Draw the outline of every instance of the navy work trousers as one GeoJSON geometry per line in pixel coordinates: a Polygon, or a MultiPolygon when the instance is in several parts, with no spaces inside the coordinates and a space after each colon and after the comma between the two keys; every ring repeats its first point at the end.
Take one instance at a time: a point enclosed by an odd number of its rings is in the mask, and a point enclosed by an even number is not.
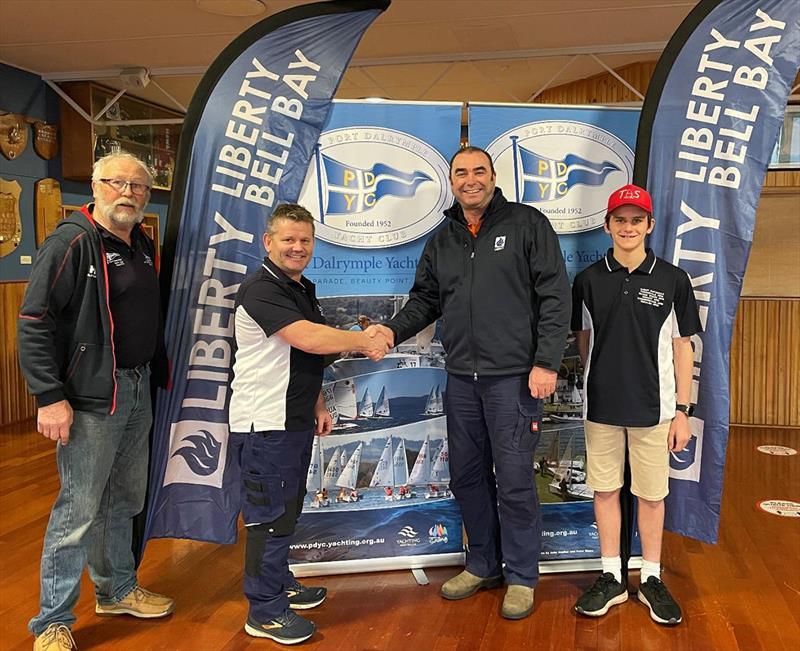
{"type": "Polygon", "coordinates": [[[447,426],[450,457],[451,489],[459,505],[468,539],[465,570],[480,577],[504,575],[506,583],[535,587],[539,578],[538,564],[541,546],[541,518],[534,476],[533,456],[538,439],[542,405],[540,400],[530,397],[527,375],[474,378],[449,374],[446,395],[447,426]]]}
{"type": "Polygon", "coordinates": [[[244,592],[249,602],[250,616],[257,621],[266,622],[283,613],[289,606],[286,591],[294,579],[288,567],[289,549],[306,492],[306,478],[310,461],[314,430],[297,432],[277,431],[253,432],[246,436],[241,452],[242,485],[242,510],[247,532],[244,586],[244,592]]]}

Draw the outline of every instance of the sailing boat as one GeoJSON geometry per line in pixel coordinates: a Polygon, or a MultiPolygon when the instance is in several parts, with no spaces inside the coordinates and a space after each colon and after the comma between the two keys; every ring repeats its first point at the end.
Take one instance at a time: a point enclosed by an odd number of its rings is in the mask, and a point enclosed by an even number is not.
{"type": "MultiPolygon", "coordinates": [[[[392,460],[393,456],[392,441],[391,434],[388,438],[369,485],[369,487],[394,487],[393,467],[392,460]]],[[[386,500],[392,499],[391,493],[387,492],[386,500]]]]}
{"type": "Polygon", "coordinates": [[[582,471],[583,461],[579,459],[573,458],[573,437],[570,437],[567,446],[554,474],[554,479],[548,486],[549,491],[553,494],[561,496],[567,500],[581,500],[592,499],[593,491],[585,484],[586,474],[582,471]]]}
{"type": "Polygon", "coordinates": [[[583,399],[579,388],[576,381],[573,385],[567,402],[559,405],[556,411],[550,414],[551,420],[555,422],[570,422],[583,420],[583,399]]]}
{"type": "Polygon", "coordinates": [[[336,486],[341,489],[336,498],[336,502],[355,502],[362,498],[358,493],[356,487],[362,451],[363,441],[359,443],[336,482],[336,486]],[[346,489],[350,489],[350,494],[346,493],[346,489]]]}
{"type": "Polygon", "coordinates": [[[394,474],[394,478],[395,486],[399,486],[399,490],[395,494],[395,499],[409,499],[415,495],[408,486],[409,477],[406,450],[404,440],[401,438],[393,456],[392,462],[394,474]]]}
{"type": "Polygon", "coordinates": [[[387,418],[391,416],[389,402],[388,398],[386,394],[386,387],[382,387],[380,395],[378,399],[377,404],[374,411],[374,416],[378,417],[387,418]]]}
{"type": "Polygon", "coordinates": [[[351,378],[335,382],[333,390],[333,396],[335,408],[339,415],[337,429],[356,426],[351,423],[342,423],[341,420],[355,420],[358,416],[355,385],[355,381],[351,378]]]}
{"type": "Polygon", "coordinates": [[[428,484],[430,477],[431,470],[430,443],[429,435],[426,435],[425,439],[414,463],[408,482],[410,485],[423,486],[428,484]]]}
{"type": "Polygon", "coordinates": [[[425,410],[424,410],[423,415],[441,415],[444,413],[442,395],[438,384],[434,387],[432,387],[426,402],[425,410]]]}
{"type": "Polygon", "coordinates": [[[368,387],[364,393],[359,407],[358,416],[360,417],[369,418],[373,417],[374,413],[374,406],[370,392],[368,387]]]}
{"type": "Polygon", "coordinates": [[[332,489],[336,486],[336,482],[342,471],[343,465],[340,456],[340,448],[337,447],[324,473],[322,487],[326,489],[332,489]]]}
{"type": "Polygon", "coordinates": [[[311,504],[312,508],[319,508],[329,506],[330,502],[326,494],[327,491],[323,491],[324,485],[323,483],[324,477],[322,469],[324,464],[323,453],[323,448],[317,435],[313,440],[311,459],[307,476],[307,491],[314,495],[311,504]]]}
{"type": "Polygon", "coordinates": [[[430,473],[429,482],[429,490],[424,497],[427,499],[444,497],[448,497],[452,494],[447,486],[450,480],[449,465],[449,454],[448,441],[444,437],[442,444],[437,453],[430,473]],[[439,488],[439,484],[444,484],[443,488],[439,488]]]}

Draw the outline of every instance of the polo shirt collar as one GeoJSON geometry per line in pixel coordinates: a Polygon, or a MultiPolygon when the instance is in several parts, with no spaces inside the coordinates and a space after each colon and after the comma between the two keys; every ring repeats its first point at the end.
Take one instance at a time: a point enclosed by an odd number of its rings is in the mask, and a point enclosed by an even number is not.
{"type": "Polygon", "coordinates": [[[302,276],[299,282],[294,280],[287,275],[267,256],[265,256],[263,264],[264,269],[271,275],[283,283],[298,285],[309,291],[313,287],[308,279],[302,276]]]}
{"type": "MultiPolygon", "coordinates": [[[[646,250],[646,256],[642,263],[633,271],[636,273],[651,274],[656,263],[656,257],[652,250],[648,248],[646,250]]],[[[605,257],[605,266],[610,273],[624,268],[613,256],[613,248],[609,248],[605,257]]]]}

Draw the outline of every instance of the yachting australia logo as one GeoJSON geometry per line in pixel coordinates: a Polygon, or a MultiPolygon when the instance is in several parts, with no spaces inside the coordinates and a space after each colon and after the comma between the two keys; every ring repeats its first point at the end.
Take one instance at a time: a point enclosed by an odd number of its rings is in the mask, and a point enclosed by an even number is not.
{"type": "Polygon", "coordinates": [[[630,182],[632,178],[634,154],[630,147],[616,136],[593,125],[581,122],[548,120],[526,124],[506,132],[492,142],[486,149],[494,160],[498,178],[508,198],[537,208],[548,217],[557,233],[562,234],[587,231],[603,226],[608,195],[615,189],[630,182]]]}
{"type": "Polygon", "coordinates": [[[321,240],[354,248],[379,248],[399,245],[416,239],[428,233],[443,220],[443,211],[451,202],[448,179],[448,163],[438,151],[423,141],[406,133],[385,128],[357,126],[333,130],[323,133],[315,151],[298,201],[309,209],[318,219],[316,234],[321,240]]]}
{"type": "Polygon", "coordinates": [[[421,542],[419,536],[418,532],[416,532],[412,526],[406,525],[398,531],[398,535],[402,537],[396,539],[396,543],[400,546],[413,546],[417,545],[421,542]]]}
{"type": "Polygon", "coordinates": [[[228,436],[227,424],[198,421],[180,421],[172,426],[170,436],[170,447],[164,481],[164,485],[175,483],[197,484],[221,487],[228,436]]]}
{"type": "Polygon", "coordinates": [[[428,542],[431,544],[444,543],[448,543],[448,532],[446,527],[442,523],[437,523],[428,529],[428,542]]]}

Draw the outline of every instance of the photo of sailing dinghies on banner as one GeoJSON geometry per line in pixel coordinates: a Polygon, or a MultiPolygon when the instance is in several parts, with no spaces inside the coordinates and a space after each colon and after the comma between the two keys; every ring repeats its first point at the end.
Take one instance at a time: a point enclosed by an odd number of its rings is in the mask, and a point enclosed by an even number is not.
{"type": "MultiPolygon", "coordinates": [[[[326,369],[322,391],[334,422],[331,435],[315,438],[307,479],[307,493],[290,558],[293,564],[461,552],[463,543],[459,509],[450,491],[445,405],[447,386],[444,349],[439,339],[439,323],[396,347],[379,362],[350,355],[341,356],[326,369]]],[[[545,404],[539,444],[534,453],[535,478],[544,518],[542,560],[593,559],[600,553],[591,508],[592,491],[585,485],[585,446],[582,424],[583,399],[582,370],[574,341],[570,340],[559,374],[556,392],[545,404]]],[[[350,296],[325,298],[320,301],[329,324],[341,328],[357,327],[359,317],[365,314],[372,323],[387,320],[403,306],[406,296],[350,296]]]]}

